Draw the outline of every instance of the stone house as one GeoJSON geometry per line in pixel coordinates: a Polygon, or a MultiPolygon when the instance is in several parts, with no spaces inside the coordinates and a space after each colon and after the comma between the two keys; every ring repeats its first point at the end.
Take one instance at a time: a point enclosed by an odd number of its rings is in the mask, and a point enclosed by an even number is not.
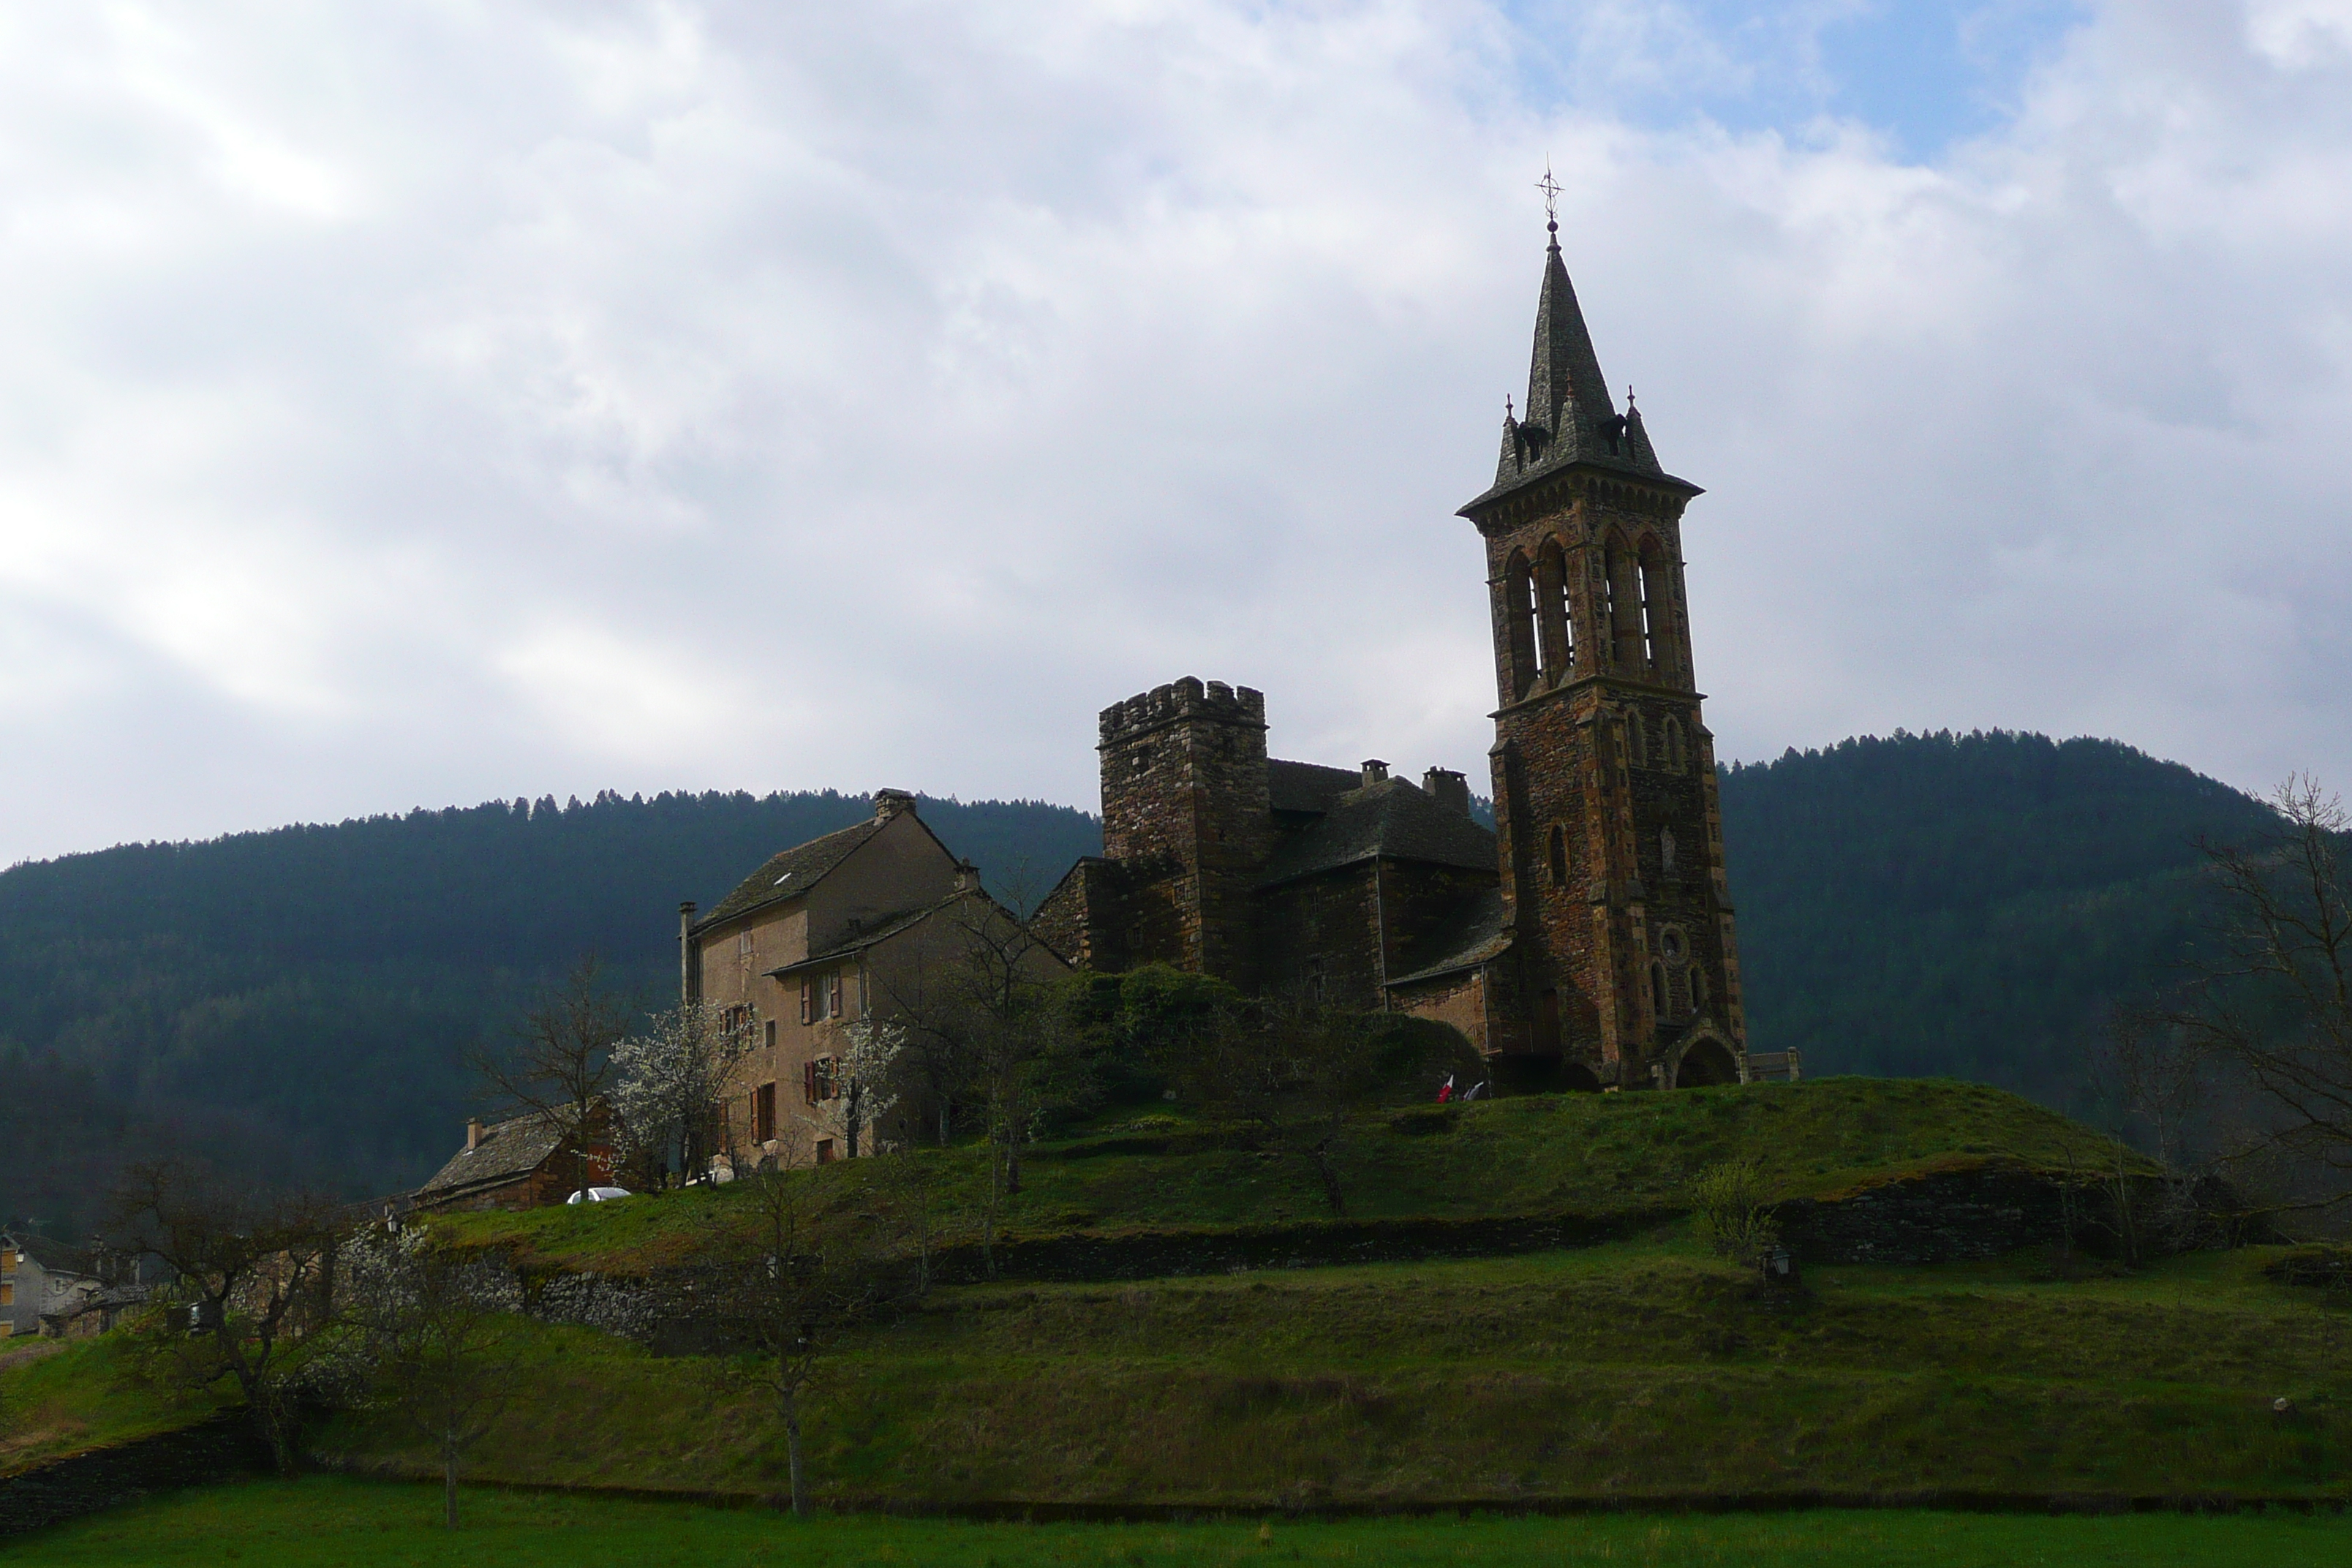
{"type": "Polygon", "coordinates": [[[1463,775],[1432,768],[1417,788],[1371,761],[1352,771],[1268,758],[1265,700],[1257,690],[1187,678],[1103,710],[1098,725],[1105,853],[1076,864],[1039,909],[1035,929],[1069,959],[1105,971],[1157,961],[1227,978],[1251,992],[1418,1013],[1454,1025],[1491,1059],[1504,1086],[1642,1089],[1731,1081],[1750,1076],[1735,933],[1726,877],[1711,736],[1701,717],[1687,620],[1681,516],[1700,489],[1663,470],[1636,407],[1617,413],[1559,250],[1556,223],[1544,261],[1525,413],[1507,408],[1495,483],[1460,511],[1479,532],[1498,691],[1489,765],[1496,830],[1472,822],[1463,775]]]}
{"type": "Polygon", "coordinates": [[[122,1312],[144,1301],[147,1293],[127,1259],[110,1258],[101,1250],[77,1248],[27,1230],[0,1232],[0,1336],[47,1334],[51,1337],[79,1337],[111,1329],[122,1312]]]}
{"type": "MultiPolygon", "coordinates": [[[[704,915],[688,902],[679,911],[680,994],[757,1019],[756,1045],[726,1091],[720,1143],[730,1164],[786,1155],[823,1163],[850,1155],[859,1133],[838,1068],[849,1049],[849,1030],[860,1022],[891,1018],[916,1025],[952,990],[977,950],[988,950],[1041,982],[1067,972],[1067,965],[982,889],[977,870],[950,852],[919,818],[915,797],[901,790],[877,792],[871,819],[776,853],[704,915]]],[[[908,1102],[897,1110],[902,1123],[926,1109],[908,1102]]],[[[905,1136],[904,1128],[885,1127],[884,1138],[905,1136]]]]}
{"type": "MultiPolygon", "coordinates": [[[[457,1210],[520,1209],[565,1202],[579,1184],[583,1168],[577,1145],[563,1135],[562,1125],[543,1112],[534,1111],[488,1125],[476,1119],[467,1122],[466,1143],[408,1200],[415,1208],[457,1210]]],[[[585,1170],[588,1185],[610,1183],[614,1169],[614,1152],[601,1108],[589,1119],[585,1170]]]]}

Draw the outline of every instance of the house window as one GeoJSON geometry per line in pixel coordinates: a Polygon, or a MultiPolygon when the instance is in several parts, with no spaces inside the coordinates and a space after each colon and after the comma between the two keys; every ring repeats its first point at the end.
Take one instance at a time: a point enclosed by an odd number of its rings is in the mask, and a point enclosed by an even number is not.
{"type": "Polygon", "coordinates": [[[835,1058],[823,1057],[812,1062],[813,1082],[818,1100],[828,1100],[836,1098],[838,1092],[835,1058]]]}
{"type": "Polygon", "coordinates": [[[1663,1019],[1668,1013],[1668,997],[1666,972],[1663,963],[1654,962],[1651,967],[1651,981],[1654,1015],[1663,1019]]]}
{"type": "Polygon", "coordinates": [[[1708,990],[1705,972],[1694,966],[1689,976],[1693,1010],[1695,1014],[1706,1011],[1708,1001],[1708,990]]]}
{"type": "Polygon", "coordinates": [[[817,1140],[814,1146],[815,1153],[815,1163],[819,1164],[832,1163],[835,1160],[835,1140],[827,1138],[817,1140]]]}
{"type": "Polygon", "coordinates": [[[754,1094],[753,1115],[754,1141],[762,1144],[776,1138],[776,1085],[772,1081],[759,1086],[754,1094]]]}
{"type": "Polygon", "coordinates": [[[766,1049],[772,1052],[776,1045],[776,1025],[774,1019],[766,1020],[763,1026],[763,1043],[766,1049]]]}

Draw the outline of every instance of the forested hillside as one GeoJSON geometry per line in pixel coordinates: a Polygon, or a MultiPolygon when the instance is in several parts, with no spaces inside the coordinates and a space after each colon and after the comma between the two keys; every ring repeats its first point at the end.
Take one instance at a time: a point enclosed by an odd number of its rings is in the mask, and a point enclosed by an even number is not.
{"type": "Polygon", "coordinates": [[[2147,995],[2166,983],[2193,944],[2203,911],[2198,836],[2241,841],[2263,828],[2267,808],[2228,786],[2115,742],[2011,733],[1898,734],[1727,770],[1720,793],[1753,1047],[1801,1049],[1808,1072],[1951,1075],[2018,1089],[2062,1108],[2084,1109],[2083,1049],[2116,1000],[2147,995]]]}
{"type": "MultiPolygon", "coordinates": [[[[687,897],[709,905],[768,853],[866,816],[865,799],[826,793],[502,804],[246,835],[200,844],[133,846],[17,867],[0,875],[0,1213],[78,1225],[135,1121],[278,1171],[321,1176],[352,1196],[413,1184],[446,1157],[473,1101],[461,1049],[509,1027],[520,1005],[583,952],[603,955],[616,985],[658,1005],[675,985],[676,904],[687,897]]],[[[1803,1050],[1809,1073],[1949,1074],[2019,1089],[2058,1105],[2080,1107],[2081,1048],[2115,999],[2147,993],[2194,934],[2199,886],[2194,837],[2242,837],[2262,824],[2263,807],[2227,787],[2115,742],[1996,734],[1866,740],[1727,771],[1721,794],[1754,1045],[1803,1050]]],[[[1036,892],[1099,841],[1095,819],[1064,806],[925,800],[920,811],[950,847],[979,861],[1001,892],[1036,892]]]]}
{"type": "MultiPolygon", "coordinates": [[[[353,1196],[413,1185],[449,1154],[473,1101],[462,1049],[511,1026],[520,1007],[584,952],[601,956],[616,988],[658,1006],[675,994],[677,904],[690,897],[707,908],[772,852],[868,816],[866,799],[824,792],[754,797],[741,794],[504,803],[232,837],[198,844],[131,846],[16,867],[0,875],[0,1213],[78,1223],[129,1121],[162,1120],[185,1141],[281,1172],[320,1175],[353,1196]]],[[[1001,895],[1052,880],[1100,840],[1091,816],[1041,803],[925,801],[919,809],[950,848],[980,863],[1001,895]]]]}

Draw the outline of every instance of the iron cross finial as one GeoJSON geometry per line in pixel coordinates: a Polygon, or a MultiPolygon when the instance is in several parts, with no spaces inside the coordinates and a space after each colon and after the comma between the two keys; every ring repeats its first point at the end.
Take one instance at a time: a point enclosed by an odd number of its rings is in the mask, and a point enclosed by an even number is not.
{"type": "Polygon", "coordinates": [[[1554,177],[1547,156],[1546,171],[1543,179],[1537,183],[1537,188],[1544,193],[1549,232],[1557,233],[1557,197],[1562,188],[1554,177]]]}

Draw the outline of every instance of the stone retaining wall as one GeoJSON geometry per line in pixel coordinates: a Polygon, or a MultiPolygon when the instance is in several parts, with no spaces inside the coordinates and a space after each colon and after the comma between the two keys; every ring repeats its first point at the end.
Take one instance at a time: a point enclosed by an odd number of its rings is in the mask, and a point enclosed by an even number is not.
{"type": "Polygon", "coordinates": [[[242,1411],[184,1429],[69,1457],[0,1479],[0,1539],[77,1517],[123,1505],[152,1492],[271,1473],[271,1457],[242,1411]]]}

